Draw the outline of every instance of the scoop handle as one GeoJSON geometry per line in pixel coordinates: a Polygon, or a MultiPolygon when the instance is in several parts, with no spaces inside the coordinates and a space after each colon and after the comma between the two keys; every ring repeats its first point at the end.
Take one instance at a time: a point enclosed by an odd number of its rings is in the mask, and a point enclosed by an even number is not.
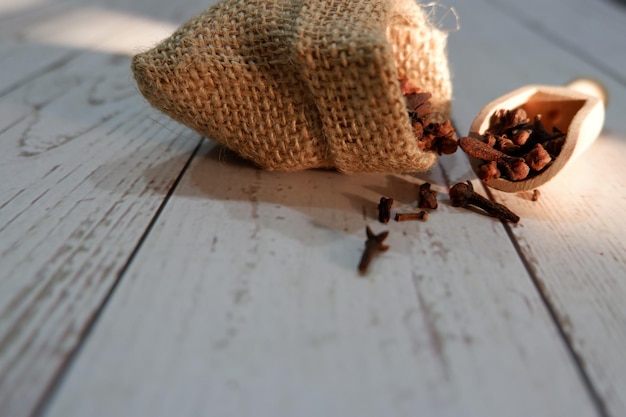
{"type": "Polygon", "coordinates": [[[594,79],[590,78],[582,78],[578,78],[573,80],[564,87],[574,91],[588,95],[592,97],[598,98],[603,104],[604,108],[606,109],[609,99],[608,91],[602,83],[594,79]]]}

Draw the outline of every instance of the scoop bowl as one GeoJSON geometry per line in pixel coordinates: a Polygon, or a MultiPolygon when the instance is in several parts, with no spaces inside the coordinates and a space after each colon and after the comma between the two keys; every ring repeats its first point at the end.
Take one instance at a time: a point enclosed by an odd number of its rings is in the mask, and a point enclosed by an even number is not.
{"type": "MultiPolygon", "coordinates": [[[[588,149],[600,134],[604,121],[606,104],[608,100],[606,91],[602,85],[591,79],[578,79],[565,86],[528,85],[502,96],[483,107],[472,123],[469,135],[475,137],[481,136],[489,129],[494,112],[501,109],[510,110],[518,108],[524,109],[532,121],[537,114],[542,114],[542,121],[549,131],[554,127],[567,134],[561,152],[547,168],[525,180],[515,181],[499,178],[486,181],[486,185],[499,190],[513,193],[536,189],[555,177],[567,163],[574,160],[588,149]]],[[[473,159],[472,166],[477,174],[481,161],[473,159]]]]}

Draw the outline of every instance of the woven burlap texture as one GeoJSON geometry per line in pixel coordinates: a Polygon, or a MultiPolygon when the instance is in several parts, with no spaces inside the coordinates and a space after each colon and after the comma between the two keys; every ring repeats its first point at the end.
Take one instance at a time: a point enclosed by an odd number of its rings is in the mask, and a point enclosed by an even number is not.
{"type": "Polygon", "coordinates": [[[140,91],[153,106],[211,139],[215,140],[266,169],[291,171],[312,168],[335,168],[344,172],[408,172],[428,170],[436,160],[435,153],[419,151],[398,80],[405,77],[422,90],[433,93],[432,103],[435,111],[447,116],[451,94],[451,85],[446,55],[446,34],[431,26],[422,8],[410,0],[223,0],[190,20],[156,47],[133,58],[132,69],[140,91]]]}

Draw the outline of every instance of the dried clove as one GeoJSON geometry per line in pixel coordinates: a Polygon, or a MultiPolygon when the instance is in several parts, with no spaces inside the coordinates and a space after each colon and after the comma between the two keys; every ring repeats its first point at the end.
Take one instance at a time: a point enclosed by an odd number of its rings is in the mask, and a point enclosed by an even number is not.
{"type": "Polygon", "coordinates": [[[484,181],[488,181],[492,179],[496,179],[500,177],[501,173],[497,166],[496,161],[491,161],[480,165],[478,173],[479,178],[484,181]]]}
{"type": "Polygon", "coordinates": [[[522,146],[526,144],[531,135],[532,131],[530,128],[523,127],[525,128],[515,129],[511,132],[511,139],[515,145],[522,146]]]}
{"type": "Polygon", "coordinates": [[[501,172],[505,174],[510,180],[521,180],[528,176],[530,169],[523,158],[513,157],[491,147],[486,143],[478,139],[471,137],[462,137],[459,141],[460,147],[470,156],[486,161],[495,161],[501,172]]]}
{"type": "Polygon", "coordinates": [[[421,150],[432,151],[436,151],[439,155],[444,154],[451,154],[457,151],[458,145],[458,141],[456,138],[456,132],[454,129],[450,120],[447,120],[442,123],[430,123],[423,126],[423,134],[422,138],[418,138],[418,145],[421,150]]]}
{"type": "Polygon", "coordinates": [[[378,205],[378,220],[382,223],[388,223],[391,216],[390,212],[394,201],[392,198],[381,197],[380,201],[378,205]]]}
{"type": "Polygon", "coordinates": [[[484,137],[484,144],[485,142],[488,146],[493,148],[496,144],[497,141],[496,136],[490,134],[486,134],[484,137]]]}
{"type": "Polygon", "coordinates": [[[406,106],[413,128],[413,133],[417,141],[418,149],[426,151],[436,151],[439,155],[455,153],[458,147],[458,143],[455,130],[449,119],[441,123],[432,120],[435,118],[431,112],[431,105],[430,101],[432,94],[425,92],[420,92],[420,89],[404,78],[400,82],[401,91],[404,96],[406,106]]]}
{"type": "Polygon", "coordinates": [[[466,183],[456,183],[450,190],[449,194],[453,206],[458,207],[466,207],[471,205],[479,208],[491,215],[507,222],[518,223],[520,218],[511,211],[505,206],[487,199],[474,191],[473,187],[470,181],[466,183]]]}
{"type": "Polygon", "coordinates": [[[412,93],[405,96],[406,102],[406,106],[410,113],[414,113],[417,118],[421,119],[425,118],[429,113],[430,115],[431,104],[429,100],[433,96],[429,93],[412,93]]]}
{"type": "Polygon", "coordinates": [[[552,160],[551,156],[549,154],[540,143],[537,143],[530,152],[526,155],[525,160],[529,167],[535,171],[540,171],[546,167],[552,160]]]}
{"type": "Polygon", "coordinates": [[[523,158],[513,158],[509,160],[498,160],[498,166],[503,173],[512,181],[517,181],[522,180],[528,177],[530,170],[530,168],[523,158]]]}
{"type": "Polygon", "coordinates": [[[505,136],[496,136],[496,143],[495,148],[503,152],[508,155],[514,154],[516,152],[520,149],[520,146],[515,144],[513,140],[509,139],[505,136]]]}
{"type": "Polygon", "coordinates": [[[377,235],[373,233],[371,229],[367,225],[366,229],[366,233],[367,239],[365,243],[365,248],[360,261],[358,268],[359,271],[362,275],[366,273],[368,267],[375,254],[388,250],[390,247],[382,242],[387,238],[389,232],[385,231],[377,235]]]}
{"type": "Polygon", "coordinates": [[[539,200],[540,196],[541,195],[539,190],[537,189],[536,189],[532,191],[532,194],[531,201],[535,202],[539,200]]]}
{"type": "Polygon", "coordinates": [[[502,129],[505,130],[529,123],[529,119],[527,114],[525,110],[521,108],[517,108],[512,110],[503,110],[501,115],[502,123],[502,129]]]}
{"type": "Polygon", "coordinates": [[[415,213],[416,212],[410,213],[396,213],[394,220],[398,222],[400,221],[417,220],[421,220],[426,221],[428,218],[428,214],[426,211],[422,210],[422,211],[415,213]]]}
{"type": "Polygon", "coordinates": [[[443,123],[430,123],[427,125],[421,125],[421,122],[417,122],[413,124],[414,133],[422,133],[421,137],[416,135],[418,139],[418,146],[420,150],[431,151],[436,151],[439,155],[446,154],[450,154],[455,153],[458,147],[458,142],[456,138],[456,133],[449,120],[443,123]]]}
{"type": "Polygon", "coordinates": [[[533,127],[533,135],[535,138],[536,142],[542,142],[547,141],[553,139],[553,134],[547,130],[542,121],[542,116],[539,114],[535,117],[533,127]]]}
{"type": "Polygon", "coordinates": [[[431,190],[431,184],[427,182],[420,185],[419,190],[418,208],[433,209],[437,209],[438,206],[437,195],[436,191],[431,190]]]}
{"type": "Polygon", "coordinates": [[[557,157],[560,153],[566,138],[565,136],[560,136],[553,139],[547,141],[542,144],[544,148],[553,158],[557,157]]]}
{"type": "Polygon", "coordinates": [[[512,157],[492,147],[487,143],[473,137],[467,136],[459,139],[459,145],[464,152],[473,157],[487,161],[509,160],[512,157]]]}
{"type": "Polygon", "coordinates": [[[520,108],[512,110],[507,110],[501,109],[496,111],[494,115],[495,121],[487,132],[497,135],[502,135],[509,129],[522,125],[528,124],[529,122],[528,116],[524,109],[520,108]]]}

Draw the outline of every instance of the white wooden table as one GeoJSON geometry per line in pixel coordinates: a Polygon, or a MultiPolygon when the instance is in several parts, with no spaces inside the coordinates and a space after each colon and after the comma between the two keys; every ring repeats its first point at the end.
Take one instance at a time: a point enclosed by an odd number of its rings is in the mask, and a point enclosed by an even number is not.
{"type": "Polygon", "coordinates": [[[541,199],[533,203],[527,195],[488,194],[523,218],[516,227],[450,205],[446,192],[451,184],[469,179],[484,193],[463,152],[441,158],[431,173],[411,175],[343,175],[330,171],[278,173],[260,171],[150,108],[137,92],[129,70],[130,55],[157,42],[185,20],[208,6],[207,0],[0,0],[0,381],[0,417],[151,416],[360,416],[626,416],[626,6],[609,0],[448,0],[460,16],[460,30],[449,35],[449,55],[454,78],[453,119],[460,133],[466,133],[475,114],[487,102],[518,87],[533,83],[561,85],[578,76],[592,76],[605,84],[611,96],[604,131],[591,149],[541,190],[541,199]],[[440,208],[425,222],[379,224],[375,218],[379,196],[394,196],[402,208],[415,204],[415,187],[428,180],[439,193],[440,208]],[[366,278],[356,274],[367,224],[377,232],[388,229],[391,249],[374,261],[366,278]]]}

